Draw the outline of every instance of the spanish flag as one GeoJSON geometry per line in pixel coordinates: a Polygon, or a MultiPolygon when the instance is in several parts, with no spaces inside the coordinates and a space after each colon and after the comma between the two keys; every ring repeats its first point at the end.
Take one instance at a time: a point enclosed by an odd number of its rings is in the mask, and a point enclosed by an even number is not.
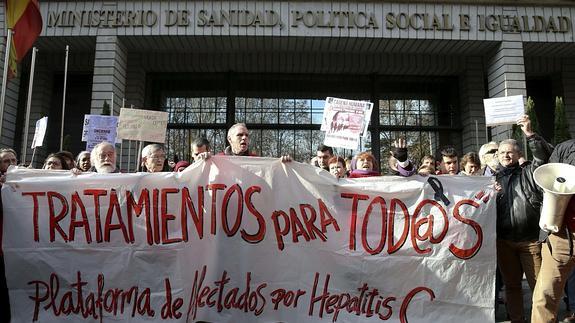
{"type": "Polygon", "coordinates": [[[10,45],[9,72],[9,77],[15,77],[17,74],[17,65],[24,57],[42,31],[42,18],[39,7],[38,0],[5,0],[6,23],[8,28],[12,29],[13,33],[12,41],[10,45]]]}

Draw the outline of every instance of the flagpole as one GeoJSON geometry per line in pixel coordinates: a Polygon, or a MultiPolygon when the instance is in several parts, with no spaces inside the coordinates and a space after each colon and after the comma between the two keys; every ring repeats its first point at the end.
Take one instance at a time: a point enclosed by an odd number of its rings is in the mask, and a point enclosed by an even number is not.
{"type": "MultiPolygon", "coordinates": [[[[130,172],[131,164],[132,142],[132,140],[128,140],[128,170],[127,168],[128,173],[130,172]]],[[[134,108],[133,103],[130,108],[132,109],[134,108]]]]}
{"type": "Polygon", "coordinates": [[[1,143],[3,124],[3,120],[5,101],[7,82],[9,63],[9,58],[13,33],[12,29],[8,27],[7,32],[7,40],[5,49],[4,66],[1,91],[0,98],[0,143],[1,143]]]}
{"type": "MultiPolygon", "coordinates": [[[[123,138],[120,143],[120,152],[119,156],[120,162],[120,169],[122,168],[122,164],[123,148],[123,138]]],[[[122,103],[121,108],[122,110],[125,106],[125,98],[122,98],[122,103]]],[[[116,134],[117,136],[117,131],[116,134]]]]}
{"type": "Polygon", "coordinates": [[[25,122],[24,133],[24,138],[22,146],[21,162],[25,163],[27,151],[28,141],[29,123],[31,106],[31,102],[33,86],[35,66],[36,56],[38,49],[35,47],[33,47],[32,52],[32,57],[30,75],[29,86],[28,91],[25,122]]]}
{"type": "Polygon", "coordinates": [[[63,135],[64,129],[65,109],[66,97],[67,77],[68,65],[69,47],[70,46],[66,45],[65,67],[64,74],[63,96],[62,105],[61,127],[60,138],[60,151],[64,150],[63,149],[63,135]]]}
{"type": "Polygon", "coordinates": [[[479,151],[479,135],[478,122],[479,121],[475,120],[475,129],[476,135],[475,133],[476,137],[476,151],[479,151]]]}
{"type": "Polygon", "coordinates": [[[141,154],[143,147],[142,149],[143,143],[143,141],[139,141],[139,146],[137,154],[136,168],[136,172],[138,172],[141,165],[141,161],[142,157],[141,154]]]}
{"type": "Polygon", "coordinates": [[[36,147],[33,148],[33,153],[31,158],[31,162],[29,166],[27,167],[32,168],[33,168],[33,164],[36,151],[36,147]]]}

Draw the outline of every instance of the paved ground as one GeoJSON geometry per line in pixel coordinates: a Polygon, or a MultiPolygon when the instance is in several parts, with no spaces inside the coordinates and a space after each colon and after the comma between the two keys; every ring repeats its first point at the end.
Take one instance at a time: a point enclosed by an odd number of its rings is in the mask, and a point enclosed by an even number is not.
{"type": "MultiPolygon", "coordinates": [[[[524,278],[523,283],[523,289],[525,309],[525,314],[528,319],[527,322],[530,322],[531,304],[531,300],[532,294],[526,280],[524,278]]],[[[496,309],[495,322],[511,322],[507,318],[506,308],[504,304],[500,304],[496,309]]],[[[562,300],[560,303],[560,308],[558,316],[558,322],[562,322],[561,321],[567,313],[565,304],[562,300]]]]}

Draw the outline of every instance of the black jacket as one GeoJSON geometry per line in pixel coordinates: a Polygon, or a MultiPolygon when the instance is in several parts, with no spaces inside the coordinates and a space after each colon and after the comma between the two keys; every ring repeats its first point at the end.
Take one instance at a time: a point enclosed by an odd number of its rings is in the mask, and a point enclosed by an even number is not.
{"type": "Polygon", "coordinates": [[[569,164],[575,166],[575,139],[571,139],[561,143],[557,145],[551,156],[549,160],[550,163],[564,163],[569,164]]]}
{"type": "Polygon", "coordinates": [[[533,155],[533,162],[523,167],[517,164],[510,167],[502,167],[496,176],[496,180],[500,184],[502,188],[497,195],[497,237],[501,239],[515,241],[529,241],[538,239],[540,229],[538,224],[540,215],[540,209],[543,198],[543,192],[536,184],[533,177],[533,173],[536,168],[546,163],[551,155],[552,149],[550,145],[541,137],[536,134],[528,138],[528,143],[533,155]]]}

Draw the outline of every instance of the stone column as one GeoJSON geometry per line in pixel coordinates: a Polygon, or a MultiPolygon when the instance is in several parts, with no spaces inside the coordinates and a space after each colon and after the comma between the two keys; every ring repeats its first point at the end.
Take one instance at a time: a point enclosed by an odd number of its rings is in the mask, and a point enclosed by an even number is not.
{"type": "Polygon", "coordinates": [[[460,152],[461,155],[471,151],[477,152],[482,144],[486,143],[487,138],[486,133],[483,103],[483,99],[485,95],[483,64],[481,57],[468,57],[465,62],[466,66],[464,73],[460,78],[460,82],[461,86],[460,91],[461,113],[461,117],[463,129],[462,134],[462,145],[463,151],[460,152]]]}
{"type": "Polygon", "coordinates": [[[117,36],[97,36],[96,41],[96,45],[92,91],[91,110],[91,114],[101,114],[105,100],[111,105],[112,97],[112,93],[114,96],[114,107],[110,107],[114,109],[114,115],[118,115],[121,105],[121,101],[125,96],[127,61],[127,51],[125,47],[117,36]]]}
{"type": "MultiPolygon", "coordinates": [[[[523,47],[523,43],[521,42],[520,35],[512,34],[504,34],[504,39],[499,45],[493,55],[488,58],[487,65],[487,71],[489,98],[519,95],[527,96],[526,86],[523,47]]],[[[496,126],[492,130],[493,139],[497,141],[510,138],[511,134],[511,126],[496,126]]]]}

